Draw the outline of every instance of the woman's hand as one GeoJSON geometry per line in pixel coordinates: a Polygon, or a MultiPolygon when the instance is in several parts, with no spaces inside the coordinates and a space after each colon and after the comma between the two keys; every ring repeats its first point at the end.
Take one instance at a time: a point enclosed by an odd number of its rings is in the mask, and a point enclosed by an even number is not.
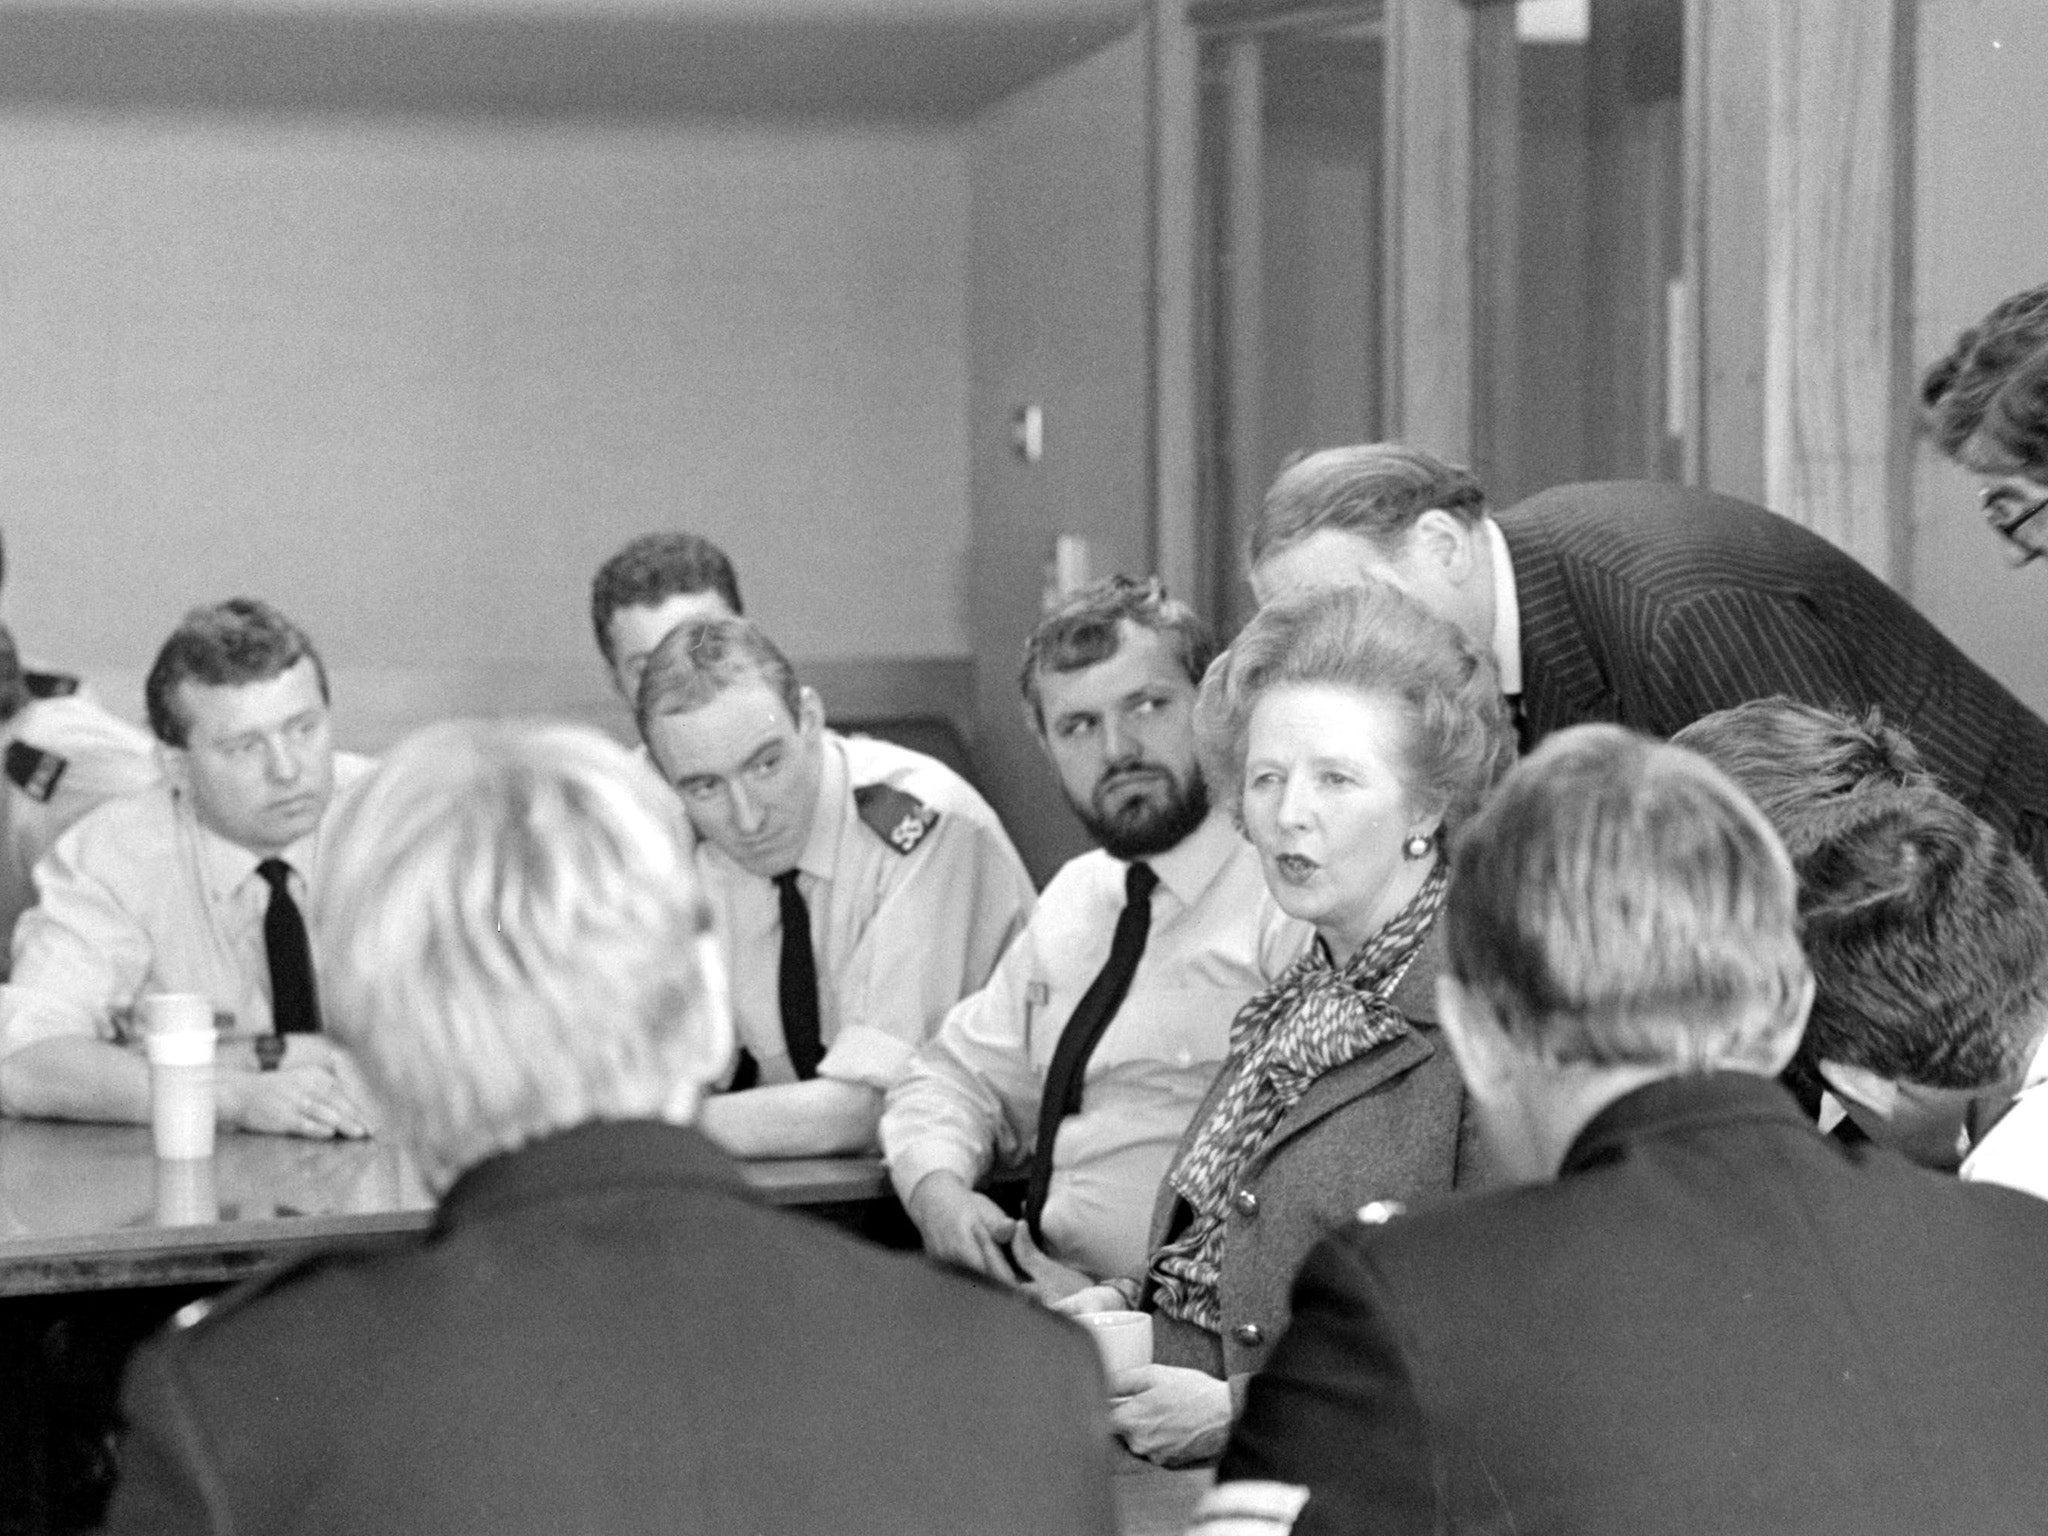
{"type": "Polygon", "coordinates": [[[1208,1460],[1220,1455],[1228,1437],[1232,1413],[1232,1398],[1228,1382],[1194,1369],[1149,1364],[1118,1377],[1112,1384],[1111,1425],[1134,1453],[1164,1465],[1175,1466],[1208,1460]]]}

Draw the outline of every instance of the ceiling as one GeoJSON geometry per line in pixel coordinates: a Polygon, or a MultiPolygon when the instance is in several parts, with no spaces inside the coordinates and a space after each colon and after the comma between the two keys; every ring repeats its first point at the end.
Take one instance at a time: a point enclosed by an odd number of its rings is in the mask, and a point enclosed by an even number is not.
{"type": "Polygon", "coordinates": [[[957,118],[1102,46],[1137,23],[1144,0],[212,0],[54,0],[0,0],[0,106],[382,114],[414,112],[560,116],[713,116],[757,118],[957,118]]]}

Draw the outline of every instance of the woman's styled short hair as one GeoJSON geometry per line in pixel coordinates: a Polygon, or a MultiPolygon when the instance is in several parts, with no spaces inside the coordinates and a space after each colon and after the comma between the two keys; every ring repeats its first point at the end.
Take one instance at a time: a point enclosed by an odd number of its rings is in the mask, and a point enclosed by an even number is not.
{"type": "Polygon", "coordinates": [[[1507,1033],[1552,1062],[1778,1073],[1797,1045],[1812,980],[1799,944],[1794,876],[1788,856],[1767,820],[1719,770],[1697,755],[1614,726],[1585,725],[1555,734],[1513,772],[1466,828],[1455,850],[1445,918],[1450,973],[1489,1004],[1507,1033]]]}
{"type": "Polygon", "coordinates": [[[1278,600],[1259,611],[1204,678],[1195,714],[1197,741],[1208,782],[1241,821],[1247,739],[1252,713],[1266,692],[1281,685],[1331,686],[1396,703],[1408,727],[1395,755],[1409,799],[1418,810],[1441,817],[1446,834],[1455,831],[1514,760],[1514,738],[1492,661],[1475,650],[1461,630],[1390,586],[1371,583],[1310,591],[1278,600]]]}
{"type": "Polygon", "coordinates": [[[1958,337],[1950,353],[1929,368],[1921,383],[1922,418],[1942,453],[1975,472],[1990,475],[2021,473],[2037,479],[2048,479],[2048,283],[2008,297],[1958,337]]]}
{"type": "Polygon", "coordinates": [[[438,1188],[487,1157],[587,1121],[639,1117],[687,1118],[699,1092],[728,1066],[733,1044],[721,965],[709,940],[712,918],[694,876],[680,803],[647,767],[596,731],[564,725],[460,722],[431,727],[403,741],[340,810],[317,885],[315,928],[325,1009],[333,1036],[355,1053],[366,1077],[438,1188]]]}
{"type": "Polygon", "coordinates": [[[1324,449],[1291,459],[1267,491],[1248,542],[1248,565],[1254,568],[1275,552],[1325,529],[1368,538],[1385,554],[1393,555],[1423,512],[1437,508],[1472,524],[1485,514],[1485,496],[1480,482],[1468,469],[1399,443],[1373,443],[1324,449]]]}

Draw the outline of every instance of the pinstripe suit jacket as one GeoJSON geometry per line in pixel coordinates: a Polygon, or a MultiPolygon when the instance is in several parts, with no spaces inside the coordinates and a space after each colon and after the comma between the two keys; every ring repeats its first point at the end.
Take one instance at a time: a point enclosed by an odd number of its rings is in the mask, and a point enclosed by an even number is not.
{"type": "Polygon", "coordinates": [[[1611,720],[1663,738],[1716,709],[1776,694],[1855,714],[1872,705],[1911,737],[1948,789],[2010,835],[2038,872],[2048,879],[2048,727],[1881,580],[1822,538],[1753,504],[1695,489],[1648,481],[1566,485],[1539,494],[1496,516],[1517,578],[1523,652],[1525,747],[1570,723],[1611,720]]]}

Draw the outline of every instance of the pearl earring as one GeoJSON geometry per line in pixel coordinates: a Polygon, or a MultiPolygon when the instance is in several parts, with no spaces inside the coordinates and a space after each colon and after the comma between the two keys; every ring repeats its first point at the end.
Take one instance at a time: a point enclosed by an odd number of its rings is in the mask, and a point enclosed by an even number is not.
{"type": "Polygon", "coordinates": [[[1412,861],[1420,860],[1426,857],[1434,846],[1433,838],[1418,832],[1410,836],[1401,847],[1405,858],[1412,861]]]}

